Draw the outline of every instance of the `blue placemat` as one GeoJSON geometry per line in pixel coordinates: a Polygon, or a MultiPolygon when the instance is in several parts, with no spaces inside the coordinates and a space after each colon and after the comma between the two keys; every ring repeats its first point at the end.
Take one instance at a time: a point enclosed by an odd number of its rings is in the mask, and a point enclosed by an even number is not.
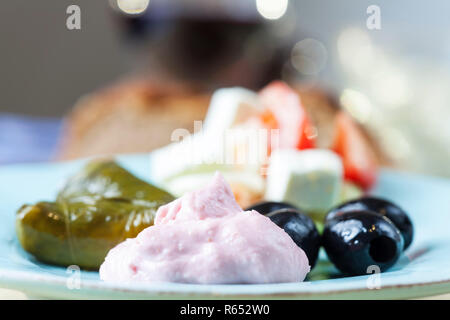
{"type": "Polygon", "coordinates": [[[40,162],[52,159],[55,153],[63,121],[59,118],[47,118],[24,116],[4,113],[0,113],[0,164],[24,162],[40,162]]]}

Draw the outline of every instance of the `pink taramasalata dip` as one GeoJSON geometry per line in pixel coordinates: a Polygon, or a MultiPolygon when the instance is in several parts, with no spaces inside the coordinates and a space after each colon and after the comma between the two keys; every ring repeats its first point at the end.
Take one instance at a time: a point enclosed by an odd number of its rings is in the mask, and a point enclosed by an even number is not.
{"type": "Polygon", "coordinates": [[[286,232],[275,224],[268,218],[255,211],[244,212],[237,203],[228,184],[220,173],[216,173],[209,185],[203,189],[185,194],[184,196],[158,209],[154,225],[145,229],[135,238],[126,240],[110,250],[100,268],[100,278],[105,281],[126,282],[172,282],[205,284],[270,283],[295,282],[303,281],[310,269],[307,257],[303,250],[296,245],[286,232]]]}

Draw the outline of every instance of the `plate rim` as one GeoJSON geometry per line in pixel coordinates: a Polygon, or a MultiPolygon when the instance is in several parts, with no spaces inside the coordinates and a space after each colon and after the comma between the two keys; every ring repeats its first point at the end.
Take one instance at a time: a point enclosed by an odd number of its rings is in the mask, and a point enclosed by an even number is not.
{"type": "MultiPolygon", "coordinates": [[[[358,294],[358,299],[373,298],[378,295],[373,293],[384,293],[395,290],[402,292],[407,292],[411,289],[428,288],[427,293],[414,291],[402,295],[394,294],[393,299],[399,299],[421,297],[446,293],[450,292],[450,277],[442,280],[415,282],[417,283],[383,285],[379,288],[356,288],[335,290],[313,291],[309,290],[293,291],[265,292],[251,293],[226,292],[214,290],[208,285],[204,286],[203,291],[201,285],[194,285],[196,290],[165,289],[157,288],[172,285],[179,287],[179,283],[164,283],[153,285],[130,286],[126,284],[102,282],[90,279],[81,281],[79,289],[69,289],[66,284],[68,278],[59,275],[39,274],[30,271],[0,270],[0,287],[19,290],[25,292],[33,292],[52,297],[59,293],[64,293],[65,298],[74,298],[86,295],[94,295],[100,297],[117,298],[122,299],[126,298],[169,299],[192,298],[227,299],[231,298],[240,299],[329,299],[335,297],[339,299],[358,294]],[[43,282],[45,283],[47,294],[41,291],[43,282]],[[132,295],[132,297],[125,297],[125,295],[132,295]]],[[[222,285],[214,285],[216,289],[222,285]]],[[[186,287],[191,284],[181,284],[186,287]]],[[[382,295],[378,298],[385,299],[382,295]]],[[[224,288],[231,285],[223,285],[224,288]]]]}

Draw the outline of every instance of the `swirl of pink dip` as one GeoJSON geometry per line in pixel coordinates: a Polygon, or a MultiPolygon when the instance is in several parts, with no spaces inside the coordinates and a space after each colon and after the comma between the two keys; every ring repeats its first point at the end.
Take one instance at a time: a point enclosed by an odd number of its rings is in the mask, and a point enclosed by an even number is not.
{"type": "Polygon", "coordinates": [[[237,203],[228,184],[220,173],[216,173],[209,185],[203,189],[186,194],[182,197],[162,207],[157,211],[154,225],[145,229],[135,238],[126,240],[110,250],[100,268],[100,278],[105,281],[128,282],[173,282],[207,284],[267,283],[302,282],[310,269],[307,257],[303,250],[296,245],[286,232],[275,224],[268,218],[255,211],[244,212],[237,203]]]}

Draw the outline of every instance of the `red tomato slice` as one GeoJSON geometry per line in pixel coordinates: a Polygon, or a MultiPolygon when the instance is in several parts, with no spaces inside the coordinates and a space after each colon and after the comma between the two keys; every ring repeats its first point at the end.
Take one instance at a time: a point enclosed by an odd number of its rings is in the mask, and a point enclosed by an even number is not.
{"type": "MultiPolygon", "coordinates": [[[[261,117],[264,124],[271,129],[279,129],[279,137],[278,148],[295,148],[300,149],[313,148],[315,145],[315,137],[311,133],[313,128],[301,103],[298,93],[292,89],[286,84],[280,81],[274,81],[261,90],[259,94],[262,103],[265,109],[261,117]]],[[[272,143],[272,145],[275,149],[276,144],[272,143]]]]}
{"type": "Polygon", "coordinates": [[[375,155],[365,139],[361,130],[345,112],[340,111],[336,118],[336,128],[334,140],[331,149],[341,156],[343,162],[345,179],[355,182],[366,190],[373,186],[376,181],[377,171],[377,163],[375,155]]]}

